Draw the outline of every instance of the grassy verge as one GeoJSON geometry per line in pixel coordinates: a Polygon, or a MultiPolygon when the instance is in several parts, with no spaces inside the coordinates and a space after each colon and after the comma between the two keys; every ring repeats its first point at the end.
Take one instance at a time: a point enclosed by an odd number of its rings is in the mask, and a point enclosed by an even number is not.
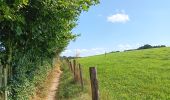
{"type": "Polygon", "coordinates": [[[63,73],[62,74],[60,79],[59,90],[58,88],[57,98],[60,100],[80,100],[82,98],[84,100],[88,100],[90,99],[85,99],[85,98],[89,97],[84,95],[88,95],[83,93],[87,90],[82,91],[84,90],[81,89],[81,87],[79,83],[75,83],[73,80],[73,72],[72,74],[68,67],[66,63],[64,62],[63,61],[63,65],[61,69],[63,73]]]}

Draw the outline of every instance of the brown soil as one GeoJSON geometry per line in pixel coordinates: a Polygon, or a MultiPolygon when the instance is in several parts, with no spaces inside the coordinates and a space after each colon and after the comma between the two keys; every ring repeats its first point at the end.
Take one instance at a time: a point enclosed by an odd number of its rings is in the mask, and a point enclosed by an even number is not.
{"type": "Polygon", "coordinates": [[[56,94],[58,87],[61,73],[63,72],[60,71],[60,67],[61,63],[58,61],[56,61],[54,67],[55,68],[51,71],[50,71],[48,76],[46,80],[42,86],[38,87],[37,92],[36,90],[36,94],[34,97],[33,96],[31,100],[57,100],[56,95],[56,94]]]}

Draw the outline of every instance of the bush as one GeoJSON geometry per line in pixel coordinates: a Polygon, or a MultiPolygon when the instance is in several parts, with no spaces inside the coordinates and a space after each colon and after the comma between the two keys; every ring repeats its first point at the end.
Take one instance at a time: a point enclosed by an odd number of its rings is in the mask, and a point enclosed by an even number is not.
{"type": "Polygon", "coordinates": [[[146,45],[139,47],[138,50],[142,49],[146,49],[153,48],[151,45],[147,44],[146,45]]]}
{"type": "Polygon", "coordinates": [[[136,50],[144,49],[155,48],[167,47],[164,45],[152,46],[148,44],[145,45],[140,47],[136,50]]]}

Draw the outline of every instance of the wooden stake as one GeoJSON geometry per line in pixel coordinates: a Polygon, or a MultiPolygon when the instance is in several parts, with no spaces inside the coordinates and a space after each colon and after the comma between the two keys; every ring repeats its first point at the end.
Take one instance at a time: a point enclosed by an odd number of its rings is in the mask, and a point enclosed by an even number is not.
{"type": "Polygon", "coordinates": [[[91,84],[92,96],[92,100],[99,100],[99,96],[98,85],[97,75],[97,71],[95,67],[91,67],[89,68],[90,76],[91,84]]]}
{"type": "Polygon", "coordinates": [[[2,69],[3,70],[2,66],[0,64],[0,88],[2,87],[2,83],[3,73],[2,69]]]}
{"type": "Polygon", "coordinates": [[[80,80],[82,89],[83,91],[84,86],[83,82],[82,73],[81,64],[79,64],[79,70],[80,74],[79,72],[80,76],[80,80]]]}
{"type": "Polygon", "coordinates": [[[73,72],[72,64],[71,61],[69,62],[70,70],[73,72]]]}
{"type": "Polygon", "coordinates": [[[73,60],[73,67],[74,79],[75,83],[77,81],[76,78],[76,60],[73,60]]]}
{"type": "Polygon", "coordinates": [[[8,100],[7,93],[7,82],[8,78],[7,74],[8,76],[7,72],[7,68],[6,67],[8,66],[4,67],[4,85],[5,89],[4,94],[5,99],[3,100],[8,100]]]}

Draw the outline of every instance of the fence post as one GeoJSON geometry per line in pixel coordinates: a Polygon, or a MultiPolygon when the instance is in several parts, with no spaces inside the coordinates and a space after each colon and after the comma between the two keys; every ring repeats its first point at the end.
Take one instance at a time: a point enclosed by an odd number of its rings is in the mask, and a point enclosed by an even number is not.
{"type": "MultiPolygon", "coordinates": [[[[3,87],[3,68],[0,63],[0,88],[3,87]]],[[[3,94],[1,90],[0,91],[1,91],[0,96],[0,100],[3,99],[3,94]]]]}
{"type": "Polygon", "coordinates": [[[83,82],[82,73],[81,64],[79,64],[79,70],[80,74],[79,72],[80,76],[80,80],[82,89],[83,91],[84,86],[83,82]]]}
{"type": "Polygon", "coordinates": [[[69,63],[70,69],[73,73],[73,71],[72,64],[70,60],[68,63],[69,63]]]}
{"type": "Polygon", "coordinates": [[[92,100],[99,100],[99,96],[98,85],[97,75],[97,71],[95,67],[91,67],[89,68],[90,76],[91,84],[92,96],[92,100]]]}
{"type": "Polygon", "coordinates": [[[68,58],[65,58],[66,63],[68,66],[70,70],[70,62],[68,58]]]}
{"type": "Polygon", "coordinates": [[[69,59],[67,58],[66,57],[66,62],[69,63],[69,59]]]}
{"type": "Polygon", "coordinates": [[[8,100],[7,95],[7,82],[8,78],[7,74],[8,76],[7,68],[7,64],[4,68],[4,88],[5,86],[4,97],[5,99],[3,100],[8,100]]]}
{"type": "Polygon", "coordinates": [[[75,83],[76,81],[76,60],[74,58],[73,63],[73,68],[74,78],[75,83]]]}
{"type": "Polygon", "coordinates": [[[14,79],[13,78],[13,67],[11,66],[10,72],[11,70],[10,75],[10,80],[14,79]]]}
{"type": "Polygon", "coordinates": [[[2,86],[2,82],[3,74],[2,70],[3,70],[2,66],[0,64],[0,89],[2,86]]]}

